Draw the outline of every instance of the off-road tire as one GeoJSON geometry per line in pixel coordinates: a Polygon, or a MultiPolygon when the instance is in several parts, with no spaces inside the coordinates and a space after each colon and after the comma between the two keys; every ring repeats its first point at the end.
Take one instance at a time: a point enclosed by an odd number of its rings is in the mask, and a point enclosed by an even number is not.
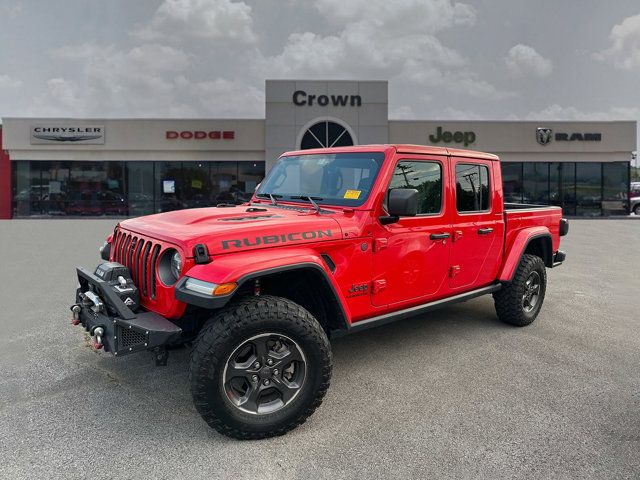
{"type": "Polygon", "coordinates": [[[501,289],[493,294],[496,312],[499,319],[506,323],[520,327],[529,325],[535,320],[542,306],[545,296],[547,279],[545,266],[543,261],[540,257],[530,254],[526,254],[522,256],[511,282],[504,284],[501,289]],[[533,273],[531,272],[537,272],[540,283],[540,288],[538,297],[535,305],[529,312],[525,309],[523,298],[527,291],[527,281],[533,273]]]}
{"type": "Polygon", "coordinates": [[[326,333],[316,319],[301,306],[285,298],[264,295],[248,297],[226,307],[215,314],[203,327],[195,341],[190,360],[190,379],[192,396],[196,409],[210,426],[227,436],[239,439],[259,439],[281,435],[304,423],[321,403],[330,383],[332,360],[330,345],[326,333]],[[306,375],[299,392],[289,403],[273,413],[255,415],[242,411],[230,402],[223,387],[223,370],[229,357],[242,342],[268,332],[274,332],[292,338],[302,350],[306,359],[306,375]]]}

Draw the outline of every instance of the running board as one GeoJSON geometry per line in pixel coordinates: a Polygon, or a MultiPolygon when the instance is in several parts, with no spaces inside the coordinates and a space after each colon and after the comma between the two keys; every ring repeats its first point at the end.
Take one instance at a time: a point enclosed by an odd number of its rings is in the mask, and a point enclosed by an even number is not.
{"type": "Polygon", "coordinates": [[[442,307],[462,302],[500,290],[502,286],[499,282],[482,288],[420,305],[359,321],[350,325],[347,333],[359,332],[366,329],[381,326],[399,320],[407,318],[432,311],[442,307]]]}

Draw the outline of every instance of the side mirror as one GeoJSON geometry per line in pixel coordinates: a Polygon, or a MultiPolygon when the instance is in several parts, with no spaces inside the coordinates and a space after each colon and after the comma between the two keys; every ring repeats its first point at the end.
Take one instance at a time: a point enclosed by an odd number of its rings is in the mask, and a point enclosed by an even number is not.
{"type": "Polygon", "coordinates": [[[397,222],[401,216],[415,216],[418,212],[418,205],[419,195],[418,190],[406,188],[398,188],[390,191],[388,197],[388,206],[389,216],[380,217],[380,222],[383,224],[388,224],[397,222]]]}

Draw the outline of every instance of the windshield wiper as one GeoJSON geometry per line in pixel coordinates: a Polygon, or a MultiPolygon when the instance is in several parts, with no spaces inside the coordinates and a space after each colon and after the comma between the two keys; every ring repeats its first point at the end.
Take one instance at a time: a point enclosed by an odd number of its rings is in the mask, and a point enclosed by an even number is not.
{"type": "Polygon", "coordinates": [[[321,197],[305,195],[295,195],[297,196],[292,196],[289,198],[293,199],[297,199],[306,200],[310,202],[317,211],[319,214],[321,211],[321,209],[319,205],[314,201],[316,200],[321,201],[324,199],[321,197]]]}
{"type": "Polygon", "coordinates": [[[268,198],[271,200],[271,204],[275,206],[277,206],[276,198],[282,198],[282,195],[277,194],[265,193],[259,193],[255,195],[258,197],[263,197],[268,198]]]}

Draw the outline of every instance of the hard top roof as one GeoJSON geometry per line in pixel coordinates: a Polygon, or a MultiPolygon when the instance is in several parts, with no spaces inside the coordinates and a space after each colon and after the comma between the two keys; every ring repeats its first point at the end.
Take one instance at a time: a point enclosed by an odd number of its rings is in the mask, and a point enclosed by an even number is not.
{"type": "Polygon", "coordinates": [[[286,152],[284,155],[288,156],[292,155],[334,153],[361,152],[381,151],[385,152],[391,148],[400,153],[429,154],[434,155],[448,155],[458,157],[475,158],[498,161],[499,157],[493,154],[470,150],[430,146],[407,144],[370,144],[344,147],[322,148],[302,150],[286,152]]]}

